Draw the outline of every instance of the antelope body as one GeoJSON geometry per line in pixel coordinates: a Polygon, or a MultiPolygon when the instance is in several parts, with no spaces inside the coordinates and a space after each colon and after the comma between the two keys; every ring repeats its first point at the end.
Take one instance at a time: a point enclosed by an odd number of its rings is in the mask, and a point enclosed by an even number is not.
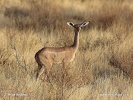
{"type": "Polygon", "coordinates": [[[52,66],[53,63],[61,63],[65,64],[62,66],[66,67],[75,57],[75,53],[77,52],[79,44],[79,33],[81,29],[81,27],[83,27],[87,25],[88,25],[89,22],[85,22],[80,24],[74,24],[70,22],[67,22],[68,25],[73,27],[75,32],[74,42],[71,46],[61,47],[45,47],[38,51],[35,55],[35,59],[38,64],[38,70],[36,78],[39,78],[42,74],[44,71],[46,75],[48,75],[52,66]]]}

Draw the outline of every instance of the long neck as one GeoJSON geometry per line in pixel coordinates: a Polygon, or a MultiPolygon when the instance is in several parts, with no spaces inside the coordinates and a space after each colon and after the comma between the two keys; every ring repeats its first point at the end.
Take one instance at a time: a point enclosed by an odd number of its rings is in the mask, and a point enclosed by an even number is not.
{"type": "Polygon", "coordinates": [[[77,50],[79,46],[79,32],[75,30],[74,42],[72,46],[74,48],[77,50]]]}

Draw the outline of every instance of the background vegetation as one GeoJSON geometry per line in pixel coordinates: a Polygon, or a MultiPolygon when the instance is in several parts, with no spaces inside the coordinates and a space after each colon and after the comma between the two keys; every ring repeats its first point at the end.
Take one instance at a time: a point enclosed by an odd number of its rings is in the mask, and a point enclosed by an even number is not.
{"type": "Polygon", "coordinates": [[[133,75],[133,23],[133,0],[60,0],[56,1],[50,0],[1,0],[0,3],[0,99],[3,100],[133,100],[133,87],[132,83],[133,75]],[[80,44],[79,49],[73,62],[69,64],[68,69],[68,76],[62,80],[62,64],[54,64],[49,76],[49,82],[46,82],[44,79],[36,81],[35,76],[36,76],[37,64],[35,61],[34,56],[37,51],[43,47],[50,46],[58,47],[63,46],[68,46],[72,44],[74,35],[73,29],[66,24],[67,21],[75,23],[78,23],[86,21],[90,21],[90,23],[87,27],[83,28],[80,34],[80,44]]]}

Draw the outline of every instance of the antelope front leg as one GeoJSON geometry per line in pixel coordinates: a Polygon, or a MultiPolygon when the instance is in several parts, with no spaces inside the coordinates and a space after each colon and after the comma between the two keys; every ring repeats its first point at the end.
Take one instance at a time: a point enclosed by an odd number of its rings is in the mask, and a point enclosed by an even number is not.
{"type": "Polygon", "coordinates": [[[67,68],[69,63],[67,62],[63,62],[63,74],[65,78],[68,74],[67,68]]]}

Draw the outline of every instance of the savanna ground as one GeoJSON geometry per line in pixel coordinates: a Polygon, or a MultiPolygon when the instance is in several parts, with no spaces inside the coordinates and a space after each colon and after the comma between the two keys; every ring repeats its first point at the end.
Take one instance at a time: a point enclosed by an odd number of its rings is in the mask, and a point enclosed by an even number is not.
{"type": "Polygon", "coordinates": [[[0,100],[133,100],[133,59],[133,0],[65,0],[60,0],[56,1],[50,0],[1,0],[0,3],[0,100]],[[65,46],[70,46],[73,42],[74,34],[73,29],[66,24],[67,21],[75,23],[78,23],[86,21],[90,21],[89,25],[81,30],[80,35],[80,45],[74,61],[67,66],[68,75],[62,80],[62,64],[55,64],[51,70],[49,77],[49,83],[43,79],[36,81],[35,77],[36,77],[37,64],[35,61],[34,56],[37,51],[43,47],[52,46],[56,47],[65,46]]]}

